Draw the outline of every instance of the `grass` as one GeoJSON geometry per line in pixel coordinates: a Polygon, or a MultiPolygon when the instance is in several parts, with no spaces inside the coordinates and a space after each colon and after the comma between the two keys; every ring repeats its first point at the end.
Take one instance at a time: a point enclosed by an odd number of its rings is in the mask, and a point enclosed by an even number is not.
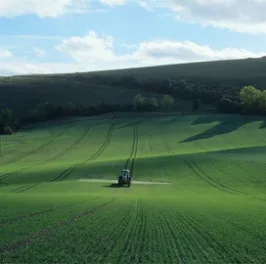
{"type": "Polygon", "coordinates": [[[144,117],[122,117],[113,120],[107,116],[100,118],[80,118],[75,122],[49,123],[45,126],[29,128],[9,137],[1,137],[0,216],[1,235],[0,240],[0,263],[184,263],[266,263],[265,240],[266,231],[265,216],[266,184],[264,174],[266,165],[265,160],[266,141],[264,119],[224,115],[176,115],[178,116],[144,117]],[[173,185],[134,185],[130,188],[119,188],[109,183],[80,182],[79,179],[116,179],[120,171],[124,166],[133,169],[133,178],[141,181],[170,181],[173,185]]]}

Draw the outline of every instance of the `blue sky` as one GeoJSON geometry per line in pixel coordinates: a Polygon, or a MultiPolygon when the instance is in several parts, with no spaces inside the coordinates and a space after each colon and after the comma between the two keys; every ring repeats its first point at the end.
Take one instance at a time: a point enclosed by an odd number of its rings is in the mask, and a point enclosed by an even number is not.
{"type": "Polygon", "coordinates": [[[68,72],[98,70],[201,61],[255,57],[266,56],[266,17],[263,12],[266,8],[266,0],[149,0],[145,1],[137,0],[0,0],[0,75],[39,73],[68,72]]]}

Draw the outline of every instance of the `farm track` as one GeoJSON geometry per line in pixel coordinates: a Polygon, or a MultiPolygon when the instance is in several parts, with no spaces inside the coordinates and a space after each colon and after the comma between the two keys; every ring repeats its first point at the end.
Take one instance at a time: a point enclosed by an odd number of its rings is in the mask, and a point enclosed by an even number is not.
{"type": "Polygon", "coordinates": [[[31,184],[26,186],[25,185],[23,189],[23,187],[18,190],[14,191],[13,189],[13,192],[20,193],[25,192],[30,189],[37,187],[37,186],[41,184],[39,183],[35,184],[31,184]]]}
{"type": "Polygon", "coordinates": [[[0,184],[8,185],[8,183],[3,183],[3,180],[7,179],[12,176],[17,174],[17,172],[9,172],[11,173],[7,173],[1,176],[0,177],[0,184]]]}
{"type": "Polygon", "coordinates": [[[85,160],[79,163],[73,165],[65,170],[54,179],[53,178],[52,182],[57,181],[61,181],[66,179],[74,170],[83,165],[89,161],[95,160],[98,156],[99,157],[108,145],[111,139],[113,131],[113,125],[114,124],[110,125],[110,126],[103,144],[101,146],[92,156],[85,160]]]}
{"type": "Polygon", "coordinates": [[[233,191],[230,189],[224,187],[220,184],[214,180],[210,177],[206,177],[206,174],[203,174],[198,168],[192,161],[184,160],[184,161],[193,172],[200,178],[209,185],[213,187],[218,190],[223,191],[221,192],[226,192],[233,195],[237,195],[240,194],[236,191],[235,190],[233,191]],[[204,175],[201,175],[202,174],[204,175]]]}
{"type": "Polygon", "coordinates": [[[0,248],[0,254],[6,253],[17,250],[26,246],[28,246],[32,243],[44,238],[56,232],[58,228],[63,228],[74,223],[79,220],[88,217],[93,214],[94,214],[104,207],[115,201],[118,197],[115,197],[89,210],[70,218],[66,220],[60,221],[54,225],[54,226],[43,229],[42,230],[35,233],[30,234],[27,238],[24,239],[14,243],[6,247],[0,248]]]}
{"type": "MultiPolygon", "coordinates": [[[[195,174],[208,184],[215,188],[220,190],[234,195],[238,195],[242,194],[243,195],[245,193],[240,192],[229,187],[215,180],[204,172],[199,166],[192,161],[184,160],[184,161],[195,174]]],[[[164,144],[169,153],[174,154],[174,153],[167,142],[164,139],[164,144]]]]}
{"type": "Polygon", "coordinates": [[[54,133],[53,129],[50,129],[50,135],[51,139],[48,140],[39,146],[15,158],[4,163],[3,165],[9,165],[9,164],[17,162],[32,155],[36,154],[40,152],[48,146],[54,143],[54,141],[60,137],[65,133],[63,132],[59,134],[60,135],[55,136],[55,131],[54,133]]]}
{"type": "Polygon", "coordinates": [[[70,151],[74,148],[79,144],[82,142],[82,141],[86,136],[89,132],[92,126],[92,125],[89,124],[85,129],[79,138],[77,139],[70,145],[65,149],[63,149],[58,153],[56,155],[45,161],[45,163],[48,162],[54,161],[60,157],[64,155],[70,151]]]}
{"type": "Polygon", "coordinates": [[[194,162],[190,161],[193,165],[194,166],[198,169],[198,172],[199,170],[202,174],[203,175],[209,180],[213,182],[215,183],[213,184],[217,184],[220,187],[224,189],[228,190],[232,192],[235,192],[235,194],[244,194],[227,186],[221,183],[216,180],[215,180],[211,177],[205,172],[194,162]]]}
{"type": "Polygon", "coordinates": [[[130,169],[132,177],[133,175],[134,163],[136,158],[138,146],[138,124],[135,123],[134,126],[133,136],[133,140],[132,147],[130,155],[125,164],[125,169],[128,169],[130,163],[130,169]]]}
{"type": "MultiPolygon", "coordinates": [[[[91,125],[88,125],[85,129],[82,134],[78,139],[65,149],[63,150],[55,156],[47,160],[43,163],[41,164],[44,164],[51,161],[56,159],[60,156],[71,150],[73,148],[78,144],[80,144],[85,137],[88,133],[91,127],[91,125]]],[[[7,178],[16,174],[18,174],[18,172],[13,172],[4,175],[1,177],[0,178],[0,184],[8,185],[7,183],[3,183],[2,180],[7,179],[7,178]]],[[[47,146],[54,142],[55,139],[52,139],[50,140],[48,145],[46,141],[42,146],[39,146],[38,148],[39,150],[42,149],[47,146]]],[[[36,187],[39,184],[35,184],[28,187],[25,187],[25,190],[19,192],[23,192],[29,189],[36,187]]],[[[50,128],[50,133],[51,137],[54,137],[55,134],[53,130],[51,129],[50,128]]],[[[64,132],[60,134],[55,138],[57,139],[63,135],[64,133],[64,132]]],[[[26,170],[32,167],[26,167],[28,168],[24,168],[24,170],[26,170]]],[[[14,193],[14,190],[13,191],[14,193]]]]}

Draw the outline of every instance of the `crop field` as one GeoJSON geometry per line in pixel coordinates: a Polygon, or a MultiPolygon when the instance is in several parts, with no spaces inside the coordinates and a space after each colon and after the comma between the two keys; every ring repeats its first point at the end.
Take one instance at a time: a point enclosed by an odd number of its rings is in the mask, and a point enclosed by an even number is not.
{"type": "Polygon", "coordinates": [[[127,117],[119,113],[115,119],[107,115],[95,118],[83,118],[46,123],[25,128],[12,136],[1,136],[0,168],[0,263],[198,263],[266,263],[266,158],[266,122],[261,118],[242,117],[230,115],[183,115],[139,117],[127,117]],[[129,168],[134,176],[131,188],[116,186],[117,178],[122,168],[129,168]]]}

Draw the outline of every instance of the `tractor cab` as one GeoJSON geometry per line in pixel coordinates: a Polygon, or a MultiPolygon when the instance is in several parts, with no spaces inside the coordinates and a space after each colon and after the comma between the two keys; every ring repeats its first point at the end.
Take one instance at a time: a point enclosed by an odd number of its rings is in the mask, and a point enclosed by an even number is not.
{"type": "Polygon", "coordinates": [[[131,178],[130,171],[127,169],[123,169],[120,173],[120,175],[118,179],[118,183],[121,187],[124,184],[128,184],[129,187],[131,183],[131,178]]]}

